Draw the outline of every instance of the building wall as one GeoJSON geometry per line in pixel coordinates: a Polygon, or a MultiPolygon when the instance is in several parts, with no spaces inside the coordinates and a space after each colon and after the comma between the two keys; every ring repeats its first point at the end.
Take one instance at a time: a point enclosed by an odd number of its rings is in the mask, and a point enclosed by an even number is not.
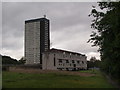
{"type": "Polygon", "coordinates": [[[29,22],[25,24],[25,54],[26,64],[35,64],[40,62],[40,22],[38,21],[36,22],[29,22]]]}
{"type": "Polygon", "coordinates": [[[44,53],[42,59],[43,57],[42,69],[45,70],[56,70],[56,67],[54,65],[54,54],[52,53],[44,53]]]}
{"type": "Polygon", "coordinates": [[[43,62],[44,60],[42,67],[43,69],[58,70],[62,70],[60,69],[65,70],[74,70],[87,69],[87,57],[85,55],[81,55],[69,53],[59,52],[55,53],[57,52],[47,52],[43,54],[43,62]]]}
{"type": "Polygon", "coordinates": [[[49,33],[49,20],[45,18],[41,18],[39,19],[33,19],[25,21],[25,54],[26,64],[38,64],[38,63],[42,64],[42,53],[48,50],[49,50],[50,46],[49,33]]]}

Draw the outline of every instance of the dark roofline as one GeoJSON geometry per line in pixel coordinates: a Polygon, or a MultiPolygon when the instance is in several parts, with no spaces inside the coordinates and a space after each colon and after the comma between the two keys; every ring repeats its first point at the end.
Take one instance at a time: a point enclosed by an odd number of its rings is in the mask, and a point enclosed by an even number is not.
{"type": "Polygon", "coordinates": [[[38,21],[47,20],[49,21],[49,19],[45,18],[39,18],[35,19],[25,20],[25,23],[30,22],[38,21]]]}
{"type": "Polygon", "coordinates": [[[53,49],[51,49],[47,52],[56,51],[65,52],[73,54],[77,54],[80,55],[85,56],[87,55],[75,52],[65,50],[52,48],[53,49]]]}

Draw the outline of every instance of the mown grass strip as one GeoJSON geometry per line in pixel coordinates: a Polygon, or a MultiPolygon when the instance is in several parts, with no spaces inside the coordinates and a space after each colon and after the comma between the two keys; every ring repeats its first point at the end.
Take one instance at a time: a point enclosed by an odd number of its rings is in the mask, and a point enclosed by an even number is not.
{"type": "Polygon", "coordinates": [[[95,73],[95,76],[83,77],[84,76],[74,75],[66,75],[58,73],[57,74],[55,73],[50,73],[44,74],[45,73],[40,74],[26,73],[8,72],[3,72],[3,88],[114,88],[114,86],[113,86],[109,83],[108,82],[106,78],[98,71],[93,72],[91,71],[84,71],[85,74],[85,72],[88,73],[95,73]]]}

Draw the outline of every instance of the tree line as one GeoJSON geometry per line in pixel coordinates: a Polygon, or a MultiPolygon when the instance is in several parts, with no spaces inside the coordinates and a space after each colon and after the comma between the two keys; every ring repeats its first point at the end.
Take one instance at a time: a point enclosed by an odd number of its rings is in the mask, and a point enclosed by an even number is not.
{"type": "Polygon", "coordinates": [[[98,2],[98,7],[99,5],[100,10],[96,9],[96,8],[94,5],[93,8],[89,16],[91,16],[95,19],[92,20],[91,27],[92,28],[94,29],[91,35],[89,36],[91,37],[88,42],[93,43],[92,47],[93,46],[99,46],[99,47],[98,51],[100,52],[101,60],[101,70],[110,75],[111,77],[116,78],[120,80],[120,49],[120,1],[118,2],[98,2]]]}
{"type": "Polygon", "coordinates": [[[24,61],[23,57],[19,60],[11,58],[10,56],[6,56],[0,55],[2,59],[2,65],[15,65],[24,64],[25,63],[25,59],[24,61]]]}

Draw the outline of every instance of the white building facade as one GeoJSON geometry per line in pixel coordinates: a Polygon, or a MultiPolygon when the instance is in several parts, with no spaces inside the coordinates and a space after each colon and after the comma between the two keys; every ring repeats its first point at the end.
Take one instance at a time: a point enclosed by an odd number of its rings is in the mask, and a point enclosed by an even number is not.
{"type": "Polygon", "coordinates": [[[87,69],[87,57],[84,55],[79,53],[68,51],[57,49],[52,49],[48,51],[43,53],[43,58],[42,56],[43,60],[42,69],[45,70],[78,70],[85,69],[83,70],[87,69]]]}
{"type": "Polygon", "coordinates": [[[41,62],[40,61],[40,48],[39,50],[40,46],[40,42],[37,41],[40,41],[40,22],[28,22],[30,23],[26,23],[25,26],[25,54],[26,64],[33,64],[41,62]]]}
{"type": "Polygon", "coordinates": [[[50,49],[50,43],[49,36],[50,38],[49,31],[49,20],[45,18],[37,18],[39,19],[35,19],[27,20],[25,22],[25,56],[26,64],[42,64],[42,53],[50,49]]]}

